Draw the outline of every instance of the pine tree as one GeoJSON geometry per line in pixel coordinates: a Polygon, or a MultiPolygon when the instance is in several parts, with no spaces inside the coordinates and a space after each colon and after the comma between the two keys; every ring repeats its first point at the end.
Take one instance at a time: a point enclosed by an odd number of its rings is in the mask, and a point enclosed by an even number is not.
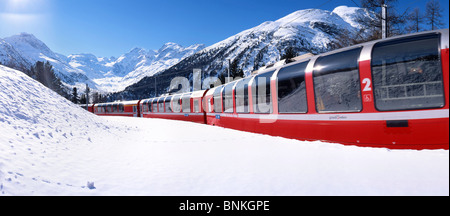
{"type": "Polygon", "coordinates": [[[223,84],[227,83],[226,82],[226,77],[225,73],[221,73],[218,77],[218,78],[221,82],[223,84]]]}
{"type": "Polygon", "coordinates": [[[86,99],[87,101],[86,94],[82,94],[80,98],[79,103],[84,105],[85,103],[86,105],[86,99]]]}
{"type": "Polygon", "coordinates": [[[29,70],[25,70],[25,72],[24,73],[42,84],[48,88],[54,91],[60,95],[68,99],[69,97],[69,93],[68,95],[69,90],[64,86],[62,82],[55,74],[52,66],[50,62],[44,62],[38,61],[32,66],[31,66],[29,70]]]}
{"type": "Polygon", "coordinates": [[[78,104],[79,101],[78,96],[77,88],[75,87],[74,86],[72,93],[72,102],[76,104],[78,104]]]}
{"type": "Polygon", "coordinates": [[[239,61],[236,57],[236,59],[232,61],[229,67],[230,67],[230,75],[233,79],[233,80],[237,78],[242,78],[244,77],[244,73],[242,69],[242,68],[239,67],[239,61]]]}
{"type": "Polygon", "coordinates": [[[442,16],[443,10],[440,5],[439,1],[435,0],[430,0],[426,5],[426,12],[425,19],[427,23],[427,24],[431,26],[431,30],[435,30],[440,28],[445,24],[442,22],[443,14],[442,16]]]}
{"type": "Polygon", "coordinates": [[[99,98],[99,93],[97,92],[93,92],[92,95],[92,100],[95,105],[96,102],[97,104],[99,99],[98,96],[99,98]]]}
{"type": "Polygon", "coordinates": [[[285,49],[285,53],[282,55],[281,55],[280,59],[286,59],[288,63],[292,60],[291,59],[297,56],[297,54],[294,49],[293,47],[288,47],[285,49]]]}

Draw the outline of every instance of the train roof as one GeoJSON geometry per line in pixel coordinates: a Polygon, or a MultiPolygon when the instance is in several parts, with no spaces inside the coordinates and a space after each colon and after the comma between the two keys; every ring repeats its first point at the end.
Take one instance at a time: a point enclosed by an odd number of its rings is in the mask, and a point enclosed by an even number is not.
{"type": "Polygon", "coordinates": [[[203,97],[204,94],[206,90],[202,90],[193,92],[192,93],[191,97],[194,98],[203,97]]]}
{"type": "Polygon", "coordinates": [[[164,98],[170,97],[175,98],[173,97],[189,95],[193,98],[196,97],[202,97],[204,93],[207,90],[198,90],[200,91],[190,92],[175,94],[166,94],[162,95],[159,97],[157,97],[145,99],[142,100],[143,103],[151,101],[155,99],[157,100],[162,99],[166,99],[164,98]]]}
{"type": "Polygon", "coordinates": [[[103,103],[95,104],[95,107],[101,106],[116,105],[133,105],[138,104],[140,100],[134,100],[132,101],[125,101],[115,102],[103,103]]]}

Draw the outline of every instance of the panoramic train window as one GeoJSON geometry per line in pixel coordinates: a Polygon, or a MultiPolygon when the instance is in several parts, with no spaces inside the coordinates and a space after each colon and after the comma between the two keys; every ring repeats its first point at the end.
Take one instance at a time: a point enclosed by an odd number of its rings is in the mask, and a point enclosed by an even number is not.
{"type": "Polygon", "coordinates": [[[226,113],[232,113],[234,112],[233,107],[233,88],[235,84],[235,82],[228,84],[224,87],[223,97],[224,111],[226,113]]]}
{"type": "Polygon", "coordinates": [[[253,82],[252,87],[253,108],[255,113],[272,113],[273,111],[272,103],[271,90],[271,84],[270,86],[272,74],[276,71],[271,71],[256,76],[253,82]]]}
{"type": "Polygon", "coordinates": [[[154,112],[154,113],[158,111],[158,99],[156,98],[152,100],[152,112],[154,112]]]}
{"type": "Polygon", "coordinates": [[[181,95],[176,95],[175,97],[174,95],[173,104],[173,111],[176,112],[180,112],[181,110],[181,100],[180,102],[181,95]]]}
{"type": "Polygon", "coordinates": [[[200,113],[200,101],[201,100],[198,99],[194,100],[194,113],[200,113]]]}
{"type": "Polygon", "coordinates": [[[164,112],[164,97],[161,97],[158,101],[158,112],[162,112],[160,113],[164,112]]]}
{"type": "Polygon", "coordinates": [[[185,113],[190,113],[191,111],[191,103],[190,98],[191,100],[191,94],[185,94],[187,95],[183,95],[182,100],[182,111],[185,113]]]}
{"type": "Polygon", "coordinates": [[[168,96],[165,100],[165,112],[173,112],[171,101],[172,100],[172,96],[168,96]]]}
{"type": "Polygon", "coordinates": [[[237,113],[249,113],[249,108],[248,91],[248,87],[249,83],[251,80],[251,78],[247,78],[240,80],[237,84],[235,90],[236,110],[237,113]]]}
{"type": "Polygon", "coordinates": [[[278,76],[278,97],[279,113],[307,113],[307,98],[306,94],[305,73],[306,68],[309,62],[309,61],[283,68],[279,71],[278,76]]]}
{"type": "Polygon", "coordinates": [[[439,43],[440,35],[436,34],[430,34],[411,38],[401,39],[378,43],[374,47],[372,55],[372,70],[375,99],[376,108],[381,111],[417,109],[439,108],[444,106],[443,81],[439,51],[439,43]]]}
{"type": "Polygon", "coordinates": [[[216,88],[216,89],[213,94],[214,102],[214,112],[217,113],[221,113],[222,111],[222,107],[221,92],[223,88],[221,85],[220,87],[216,88]]]}
{"type": "Polygon", "coordinates": [[[362,48],[358,48],[318,58],[315,64],[313,73],[316,104],[316,108],[319,113],[334,112],[358,112],[362,110],[361,92],[358,65],[358,61],[362,48]]]}
{"type": "Polygon", "coordinates": [[[142,112],[146,112],[147,110],[147,102],[145,101],[143,102],[142,102],[141,106],[141,110],[142,112]]]}
{"type": "Polygon", "coordinates": [[[149,99],[147,102],[146,106],[145,104],[145,110],[146,108],[145,112],[152,112],[152,99],[149,99]]]}

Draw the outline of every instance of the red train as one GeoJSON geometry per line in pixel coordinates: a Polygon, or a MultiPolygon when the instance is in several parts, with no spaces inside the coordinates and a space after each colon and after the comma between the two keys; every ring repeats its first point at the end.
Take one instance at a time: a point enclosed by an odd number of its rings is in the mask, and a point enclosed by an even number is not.
{"type": "Polygon", "coordinates": [[[368,147],[381,147],[393,149],[449,149],[449,30],[444,29],[389,38],[361,44],[277,66],[267,67],[255,75],[207,90],[181,94],[169,95],[138,101],[91,105],[94,113],[100,115],[113,115],[180,120],[190,121],[240,130],[302,140],[315,140],[368,147]]]}

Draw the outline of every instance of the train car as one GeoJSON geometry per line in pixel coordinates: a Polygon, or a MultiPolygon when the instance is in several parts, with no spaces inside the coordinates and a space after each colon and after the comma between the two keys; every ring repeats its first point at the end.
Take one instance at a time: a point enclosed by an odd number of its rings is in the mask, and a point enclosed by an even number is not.
{"type": "Polygon", "coordinates": [[[86,104],[82,104],[81,106],[80,104],[80,107],[88,111],[89,112],[94,113],[94,105],[96,104],[89,104],[87,107],[86,104]]]}
{"type": "Polygon", "coordinates": [[[202,106],[202,101],[205,91],[197,91],[195,92],[163,96],[158,98],[154,98],[143,100],[141,104],[141,108],[142,112],[141,117],[148,118],[159,118],[166,119],[187,121],[201,123],[206,123],[204,112],[202,106]]]}
{"type": "Polygon", "coordinates": [[[136,101],[115,102],[111,103],[95,104],[93,110],[94,110],[94,114],[101,116],[118,116],[135,117],[139,117],[140,115],[140,108],[139,106],[140,100],[134,100],[136,101]]]}
{"type": "Polygon", "coordinates": [[[369,147],[383,147],[393,149],[449,149],[449,31],[445,29],[395,37],[361,44],[311,57],[281,66],[268,68],[253,76],[220,86],[208,91],[204,98],[204,104],[208,124],[229,128],[302,140],[315,140],[369,147]]]}

